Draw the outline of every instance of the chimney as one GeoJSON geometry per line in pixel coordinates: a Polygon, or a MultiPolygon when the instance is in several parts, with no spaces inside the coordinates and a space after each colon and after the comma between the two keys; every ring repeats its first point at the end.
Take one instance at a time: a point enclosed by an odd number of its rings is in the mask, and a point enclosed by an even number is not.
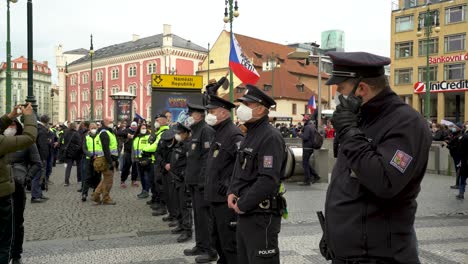
{"type": "Polygon", "coordinates": [[[136,41],[139,40],[140,36],[137,34],[133,34],[132,37],[132,41],[136,41]]]}
{"type": "Polygon", "coordinates": [[[48,67],[48,61],[44,61],[43,64],[48,67]]]}
{"type": "Polygon", "coordinates": [[[163,46],[172,46],[173,43],[172,38],[171,25],[167,24],[164,24],[163,27],[163,46]]]}

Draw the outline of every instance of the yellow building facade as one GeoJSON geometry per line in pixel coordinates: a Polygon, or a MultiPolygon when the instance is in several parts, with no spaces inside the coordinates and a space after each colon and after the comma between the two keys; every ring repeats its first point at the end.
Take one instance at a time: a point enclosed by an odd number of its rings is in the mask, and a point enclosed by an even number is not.
{"type": "Polygon", "coordinates": [[[468,29],[467,8],[468,0],[399,0],[398,5],[392,12],[391,20],[391,57],[392,61],[390,83],[393,90],[402,97],[404,101],[424,115],[424,109],[427,57],[427,43],[429,47],[429,77],[431,93],[431,119],[439,122],[443,119],[458,122],[468,120],[468,109],[466,105],[468,97],[468,61],[467,38],[468,29]],[[429,10],[433,14],[431,23],[432,31],[427,42],[426,29],[428,24],[424,20],[424,14],[429,10]],[[436,24],[440,26],[440,31],[436,30],[436,24]]]}

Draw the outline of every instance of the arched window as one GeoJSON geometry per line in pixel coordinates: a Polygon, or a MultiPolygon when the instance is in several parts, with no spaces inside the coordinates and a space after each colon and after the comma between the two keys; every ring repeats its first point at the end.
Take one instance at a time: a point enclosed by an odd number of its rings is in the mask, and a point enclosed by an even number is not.
{"type": "Polygon", "coordinates": [[[115,69],[112,69],[111,74],[111,79],[114,80],[119,78],[119,70],[117,68],[113,68],[115,69]]]}
{"type": "Polygon", "coordinates": [[[119,92],[120,90],[118,86],[113,86],[111,92],[111,94],[115,94],[119,92]]]}
{"type": "Polygon", "coordinates": [[[151,82],[148,82],[146,90],[147,92],[147,96],[151,96],[152,90],[151,82]]]}
{"type": "Polygon", "coordinates": [[[76,85],[76,75],[72,75],[71,78],[71,85],[76,85]]]}
{"type": "Polygon", "coordinates": [[[103,93],[103,89],[102,87],[98,87],[96,91],[96,100],[102,100],[103,93]]]}
{"type": "Polygon", "coordinates": [[[135,77],[136,75],[137,70],[136,66],[133,65],[129,67],[128,70],[128,77],[135,77]]]}
{"type": "Polygon", "coordinates": [[[76,109],[72,109],[71,112],[71,120],[74,121],[75,121],[77,117],[76,116],[77,112],[76,114],[76,109]]]}
{"type": "Polygon", "coordinates": [[[97,120],[102,120],[102,111],[103,113],[102,108],[103,108],[101,104],[100,106],[98,106],[96,110],[95,117],[97,120]]]}
{"type": "Polygon", "coordinates": [[[82,82],[83,84],[87,84],[88,82],[88,73],[86,73],[82,75],[82,82]]]}
{"type": "Polygon", "coordinates": [[[129,93],[130,93],[136,96],[137,94],[137,88],[135,84],[133,84],[129,86],[129,93]]]}
{"type": "Polygon", "coordinates": [[[96,81],[102,81],[103,76],[103,72],[101,71],[97,71],[96,74],[96,81]]]}
{"type": "Polygon", "coordinates": [[[155,62],[152,62],[148,64],[147,67],[148,68],[147,72],[148,74],[152,74],[156,73],[156,66],[157,66],[155,62]]]}
{"type": "Polygon", "coordinates": [[[146,116],[147,120],[152,120],[151,111],[152,110],[151,107],[152,109],[151,105],[148,105],[146,109],[147,109],[147,111],[146,116]]]}

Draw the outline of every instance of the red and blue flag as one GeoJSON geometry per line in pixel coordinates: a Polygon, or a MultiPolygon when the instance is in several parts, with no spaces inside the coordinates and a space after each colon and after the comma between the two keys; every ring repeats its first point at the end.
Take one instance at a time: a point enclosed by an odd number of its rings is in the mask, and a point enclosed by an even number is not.
{"type": "Polygon", "coordinates": [[[255,85],[260,77],[253,64],[243,53],[241,48],[233,33],[232,35],[230,49],[229,66],[232,72],[245,84],[250,84],[255,85]]]}

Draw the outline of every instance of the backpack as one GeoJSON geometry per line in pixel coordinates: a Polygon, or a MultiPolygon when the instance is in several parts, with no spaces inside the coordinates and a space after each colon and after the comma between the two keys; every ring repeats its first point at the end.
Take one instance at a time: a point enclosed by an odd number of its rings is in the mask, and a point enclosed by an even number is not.
{"type": "MultiPolygon", "coordinates": [[[[313,142],[312,147],[315,149],[321,149],[321,148],[323,144],[323,137],[314,126],[313,133],[313,142]]],[[[313,126],[312,124],[311,126],[313,126]]]]}

